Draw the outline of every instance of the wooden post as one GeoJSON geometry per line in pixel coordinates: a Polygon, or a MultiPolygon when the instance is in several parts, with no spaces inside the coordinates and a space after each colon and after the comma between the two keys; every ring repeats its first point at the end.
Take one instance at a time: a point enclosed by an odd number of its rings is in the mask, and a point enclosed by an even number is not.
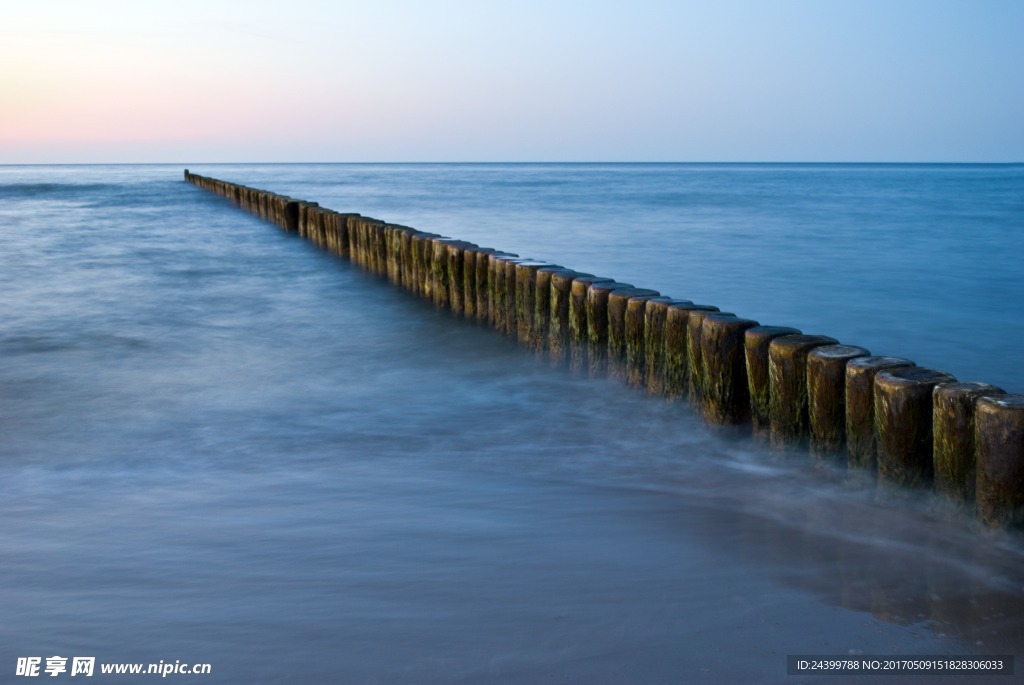
{"type": "Polygon", "coordinates": [[[770,431],[772,446],[779,447],[802,440],[807,436],[809,425],[806,374],[806,362],[808,354],[815,348],[839,343],[836,339],[826,336],[800,334],[776,337],[769,346],[770,407],[770,431]]]}
{"type": "Polygon", "coordinates": [[[477,271],[478,295],[478,319],[496,328],[496,302],[497,294],[496,281],[498,269],[497,264],[498,260],[504,257],[518,257],[514,254],[498,251],[491,251],[485,255],[481,255],[478,259],[477,271]]]}
{"type": "Polygon", "coordinates": [[[756,326],[745,331],[745,356],[749,393],[751,400],[751,413],[754,435],[760,439],[767,434],[770,428],[770,394],[769,347],[772,340],[785,335],[798,335],[802,332],[796,328],[773,326],[756,326]]]}
{"type": "Polygon", "coordinates": [[[665,395],[672,400],[689,394],[689,359],[688,350],[689,316],[691,311],[702,311],[710,313],[719,313],[718,307],[707,305],[681,304],[670,304],[666,312],[664,337],[665,357],[665,395]]]}
{"type": "Polygon", "coordinates": [[[1024,394],[1007,394],[1000,396],[980,398],[976,404],[975,423],[975,435],[977,462],[977,507],[979,518],[988,526],[1019,527],[1024,525],[1024,394]]]}
{"type": "Polygon", "coordinates": [[[936,492],[958,507],[965,508],[974,506],[976,485],[975,436],[975,405],[980,397],[1006,394],[1003,390],[989,384],[972,382],[958,382],[937,385],[933,392],[933,454],[934,484],[936,492]]]}
{"type": "Polygon", "coordinates": [[[644,382],[648,393],[659,395],[666,394],[666,324],[669,308],[674,305],[693,305],[692,301],[666,298],[652,298],[646,302],[644,329],[645,327],[645,363],[644,382]]]}
{"type": "Polygon", "coordinates": [[[847,345],[826,345],[812,350],[807,358],[807,386],[811,453],[817,457],[835,456],[844,453],[846,441],[846,365],[852,359],[869,356],[870,352],[862,347],[847,345]]]}
{"type": "Polygon", "coordinates": [[[456,316],[465,316],[465,279],[463,271],[465,258],[464,254],[465,250],[476,246],[471,243],[459,240],[453,240],[448,243],[448,269],[449,307],[456,316]]]}
{"type": "Polygon", "coordinates": [[[628,299],[625,314],[626,362],[626,380],[630,385],[639,386],[645,386],[646,360],[646,311],[647,305],[653,298],[666,303],[671,301],[670,297],[656,296],[636,296],[628,299]]]}
{"type": "Polygon", "coordinates": [[[591,375],[603,375],[607,369],[608,343],[608,298],[613,291],[634,289],[632,285],[624,283],[605,282],[591,284],[587,290],[586,312],[587,324],[588,350],[588,359],[591,375]]]}
{"type": "Polygon", "coordinates": [[[701,355],[704,372],[703,413],[705,420],[713,424],[724,425],[736,425],[749,421],[751,416],[749,390],[746,373],[745,352],[745,331],[759,325],[757,321],[738,318],[732,315],[710,314],[703,319],[701,338],[701,355]]]}
{"type": "Polygon", "coordinates": [[[607,370],[610,377],[624,379],[626,375],[626,313],[630,298],[658,296],[658,291],[638,288],[620,289],[610,291],[607,302],[608,334],[607,370]]]}
{"type": "Polygon", "coordinates": [[[569,327],[569,346],[570,366],[574,369],[581,369],[587,364],[588,335],[587,312],[587,294],[590,286],[596,283],[614,283],[613,279],[587,275],[582,275],[573,279],[570,289],[570,296],[568,309],[569,327]]]}
{"type": "Polygon", "coordinates": [[[509,316],[510,304],[508,300],[508,291],[506,280],[508,264],[521,261],[519,257],[498,253],[491,253],[489,260],[489,287],[491,294],[489,310],[491,322],[495,329],[501,333],[511,333],[515,331],[509,327],[509,316]]]}
{"type": "Polygon", "coordinates": [[[581,273],[568,269],[552,271],[549,286],[550,297],[549,310],[549,334],[548,341],[551,360],[557,363],[564,363],[567,359],[569,340],[569,307],[571,287],[574,279],[591,275],[581,273]]]}
{"type": "Polygon", "coordinates": [[[446,309],[450,307],[450,284],[448,246],[452,239],[443,237],[432,239],[432,288],[433,302],[437,307],[446,309]]]}
{"type": "Polygon", "coordinates": [[[931,485],[933,472],[933,408],[932,393],[937,384],[956,381],[952,376],[943,372],[917,367],[881,371],[875,376],[874,389],[875,430],[878,446],[879,483],[909,486],[931,485]]]}
{"type": "Polygon", "coordinates": [[[883,356],[870,356],[853,359],[846,364],[846,412],[847,418],[846,433],[849,468],[870,472],[877,470],[877,441],[875,437],[874,386],[874,378],[880,371],[914,367],[916,363],[903,358],[883,356]]]}
{"type": "Polygon", "coordinates": [[[548,349],[551,324],[551,279],[556,272],[572,272],[563,267],[554,265],[538,268],[535,278],[535,294],[534,325],[536,336],[535,350],[539,352],[548,349]]]}
{"type": "Polygon", "coordinates": [[[550,265],[544,262],[536,261],[520,261],[515,264],[516,282],[515,322],[518,342],[535,349],[538,344],[536,329],[536,302],[537,286],[536,277],[539,269],[550,265]]]}
{"type": "Polygon", "coordinates": [[[702,354],[702,335],[704,319],[713,314],[717,316],[729,316],[736,317],[733,313],[691,309],[687,317],[687,346],[688,376],[688,401],[695,412],[702,412],[705,383],[705,372],[702,354]]]}

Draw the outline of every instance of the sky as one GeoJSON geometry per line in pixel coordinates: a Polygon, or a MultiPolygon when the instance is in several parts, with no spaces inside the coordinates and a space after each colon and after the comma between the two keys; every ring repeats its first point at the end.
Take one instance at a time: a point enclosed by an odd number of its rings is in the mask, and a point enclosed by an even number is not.
{"type": "Polygon", "coordinates": [[[1024,0],[715,0],[543,1],[235,0],[0,0],[0,163],[257,162],[596,161],[1023,162],[1024,152],[1024,0]]]}

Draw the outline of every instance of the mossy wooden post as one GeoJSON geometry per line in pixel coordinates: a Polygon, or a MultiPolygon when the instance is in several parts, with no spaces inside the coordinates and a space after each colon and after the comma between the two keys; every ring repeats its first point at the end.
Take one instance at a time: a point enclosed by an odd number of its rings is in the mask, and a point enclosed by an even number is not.
{"type": "Polygon", "coordinates": [[[478,264],[478,274],[481,269],[485,272],[483,279],[486,285],[483,291],[484,295],[484,300],[479,308],[480,320],[497,329],[497,321],[496,312],[498,293],[497,282],[497,274],[504,269],[498,269],[498,260],[507,257],[518,257],[514,254],[500,251],[494,251],[487,254],[483,259],[483,264],[478,264]]]}
{"type": "Polygon", "coordinates": [[[364,247],[363,242],[363,226],[365,221],[365,217],[359,216],[351,219],[349,227],[350,257],[351,262],[358,267],[363,268],[364,257],[363,252],[364,247]]]}
{"type": "Polygon", "coordinates": [[[475,263],[473,276],[475,297],[475,317],[478,322],[484,322],[488,320],[489,303],[488,280],[488,261],[489,255],[495,253],[495,249],[482,247],[476,249],[475,263]]]}
{"type": "Polygon", "coordinates": [[[465,262],[465,250],[477,247],[472,243],[460,240],[448,242],[448,267],[449,305],[453,313],[460,317],[465,316],[466,299],[464,266],[465,262]]]}
{"type": "Polygon", "coordinates": [[[479,298],[477,286],[478,282],[478,272],[477,268],[478,256],[482,253],[493,251],[488,248],[483,248],[475,245],[465,249],[463,253],[463,281],[464,303],[464,313],[466,318],[475,321],[478,317],[477,310],[479,298]]]}
{"type": "Polygon", "coordinates": [[[360,215],[356,214],[351,214],[335,213],[337,240],[337,254],[344,259],[350,260],[350,226],[352,221],[360,215]]]}
{"type": "Polygon", "coordinates": [[[551,302],[551,280],[555,272],[565,271],[564,267],[556,265],[540,267],[535,275],[534,318],[534,325],[536,336],[536,341],[534,349],[538,352],[548,348],[550,335],[551,314],[550,310],[551,302]]]}
{"type": "Polygon", "coordinates": [[[736,316],[731,313],[705,311],[707,310],[690,310],[687,319],[687,327],[688,399],[692,408],[696,412],[702,412],[704,391],[705,375],[702,353],[702,332],[704,319],[711,315],[736,316]]]}
{"type": "Polygon", "coordinates": [[[409,227],[404,227],[400,234],[399,248],[402,261],[400,272],[401,279],[403,287],[411,293],[415,293],[417,285],[414,270],[414,264],[413,245],[412,238],[420,232],[409,227]]]}
{"type": "Polygon", "coordinates": [[[408,228],[401,233],[400,240],[400,250],[402,257],[401,277],[403,286],[410,292],[415,293],[417,287],[416,278],[414,270],[413,237],[419,233],[414,229],[408,228]]]}
{"type": "Polygon", "coordinates": [[[418,233],[411,236],[411,248],[410,246],[412,265],[412,291],[417,295],[422,297],[427,296],[424,276],[425,272],[423,253],[423,243],[429,238],[429,234],[423,233],[418,233]]]}
{"type": "Polygon", "coordinates": [[[453,240],[449,238],[439,237],[432,240],[432,255],[431,259],[432,277],[432,296],[433,302],[437,307],[446,309],[450,307],[448,244],[453,240]]]}
{"type": "Polygon", "coordinates": [[[522,261],[515,264],[516,287],[515,292],[515,324],[518,341],[525,346],[532,348],[537,347],[536,318],[537,273],[540,268],[551,265],[540,261],[522,261]]]}
{"type": "Polygon", "coordinates": [[[575,278],[590,275],[581,273],[568,269],[563,269],[551,272],[549,288],[550,295],[549,306],[549,328],[548,343],[551,360],[556,363],[565,363],[568,359],[569,333],[569,305],[572,282],[575,278]]]}
{"type": "Polygon", "coordinates": [[[448,291],[447,297],[448,307],[455,316],[463,316],[463,276],[462,272],[463,260],[462,250],[467,243],[457,240],[450,240],[445,244],[446,252],[445,256],[447,264],[445,268],[448,291]]]}
{"type": "Polygon", "coordinates": [[[975,441],[975,406],[980,397],[1005,394],[1003,390],[989,384],[973,382],[956,382],[937,385],[933,391],[933,462],[935,491],[960,508],[974,507],[976,482],[975,441]]]}
{"type": "Polygon", "coordinates": [[[639,386],[645,386],[646,360],[646,312],[647,304],[653,299],[657,299],[666,303],[672,299],[664,296],[638,296],[630,298],[627,302],[625,315],[626,359],[626,380],[630,385],[639,386]]]}
{"type": "MultiPolygon", "coordinates": [[[[347,259],[347,253],[344,233],[345,219],[344,215],[329,209],[325,218],[327,227],[328,237],[328,249],[335,255],[343,259],[347,259]]],[[[411,238],[412,232],[409,234],[411,238]]]]}
{"type": "Polygon", "coordinates": [[[372,271],[380,276],[386,274],[387,268],[387,252],[384,240],[384,222],[374,220],[371,226],[372,257],[372,271]]]}
{"type": "Polygon", "coordinates": [[[526,263],[536,261],[526,258],[521,258],[508,261],[505,266],[506,271],[505,280],[505,286],[506,292],[505,297],[506,309],[505,313],[506,329],[506,333],[513,337],[518,338],[518,319],[517,304],[519,300],[518,289],[517,270],[519,263],[526,263]]]}
{"type": "Polygon", "coordinates": [[[297,232],[298,228],[299,210],[299,202],[294,200],[287,200],[284,204],[280,225],[288,232],[297,232]]]}
{"type": "Polygon", "coordinates": [[[978,516],[986,525],[1017,528],[1024,525],[1024,395],[1018,394],[979,398],[975,408],[975,436],[977,467],[976,495],[978,516]]]}
{"type": "Polygon", "coordinates": [[[375,272],[375,261],[376,257],[375,246],[373,240],[375,220],[367,218],[360,222],[362,246],[362,258],[361,267],[371,273],[375,272]]]}
{"type": "Polygon", "coordinates": [[[367,268],[372,272],[378,274],[386,272],[386,266],[383,261],[378,262],[379,254],[381,250],[380,241],[386,226],[384,223],[374,219],[368,219],[363,222],[367,233],[368,255],[368,259],[367,268]]]}
{"type": "Polygon", "coordinates": [[[587,293],[590,286],[596,283],[614,283],[613,279],[588,275],[582,275],[575,278],[570,287],[570,295],[568,311],[569,325],[569,348],[570,366],[574,369],[582,369],[586,366],[589,341],[589,337],[587,325],[587,293]]]}
{"type": "Polygon", "coordinates": [[[390,225],[389,256],[389,276],[394,284],[400,287],[409,288],[411,278],[407,264],[408,256],[407,241],[414,229],[398,225],[390,225]]]}
{"type": "Polygon", "coordinates": [[[425,298],[433,302],[435,297],[435,292],[437,288],[434,271],[434,247],[435,241],[443,239],[443,236],[435,234],[426,234],[425,238],[421,246],[421,251],[423,270],[423,293],[425,298]]]}
{"type": "Polygon", "coordinates": [[[615,378],[625,379],[627,374],[626,358],[627,348],[627,312],[629,300],[635,297],[651,297],[660,296],[657,291],[639,288],[613,290],[608,294],[607,305],[608,334],[607,372],[610,377],[615,378]]]}
{"type": "Polygon", "coordinates": [[[689,314],[693,311],[702,311],[716,314],[719,310],[716,306],[693,304],[672,304],[667,308],[665,322],[665,385],[664,390],[665,396],[671,399],[687,396],[689,392],[689,359],[688,350],[689,314]]]}
{"type": "Polygon", "coordinates": [[[788,327],[772,326],[756,326],[745,331],[745,358],[749,393],[751,404],[751,418],[755,437],[762,438],[767,434],[770,428],[770,393],[769,348],[771,341],[781,336],[802,334],[800,330],[788,327]]]}
{"type": "Polygon", "coordinates": [[[846,442],[846,365],[852,359],[869,356],[870,352],[862,347],[847,345],[827,345],[812,350],[807,359],[807,383],[811,453],[815,456],[821,458],[843,454],[846,442]]]}
{"type": "Polygon", "coordinates": [[[848,362],[846,368],[846,434],[848,461],[848,468],[871,472],[877,470],[877,441],[875,436],[874,389],[874,378],[880,371],[914,367],[915,363],[909,360],[897,357],[881,356],[868,356],[854,359],[848,362]]]}
{"type": "Polygon", "coordinates": [[[509,261],[518,258],[506,253],[492,253],[489,258],[488,273],[490,298],[489,309],[489,319],[491,324],[498,332],[503,333],[507,332],[507,292],[505,283],[506,267],[509,261]]]}
{"type": "Polygon", "coordinates": [[[878,448],[878,465],[879,483],[915,487],[931,485],[933,473],[933,390],[939,383],[956,382],[948,373],[918,367],[881,371],[875,377],[874,388],[875,431],[878,448]]]}
{"type": "Polygon", "coordinates": [[[704,373],[703,414],[706,421],[719,425],[736,425],[748,422],[751,416],[749,389],[746,373],[745,346],[745,331],[760,324],[756,321],[725,314],[711,314],[704,317],[701,335],[701,354],[704,373]]]}
{"type": "Polygon", "coordinates": [[[382,233],[385,252],[385,260],[384,265],[386,278],[394,285],[400,285],[399,267],[399,263],[397,259],[398,251],[396,245],[398,238],[398,231],[396,226],[389,224],[385,224],[382,228],[382,233]]]}
{"type": "Polygon", "coordinates": [[[770,424],[771,444],[776,447],[799,442],[807,436],[809,426],[807,388],[807,356],[815,348],[839,343],[836,339],[826,336],[800,334],[781,336],[773,339],[769,344],[770,424]]]}
{"type": "Polygon", "coordinates": [[[673,305],[693,305],[691,301],[666,298],[653,298],[647,301],[644,314],[645,343],[644,358],[645,362],[644,377],[644,385],[649,393],[658,395],[665,394],[666,360],[666,321],[669,307],[673,305]]]}
{"type": "Polygon", "coordinates": [[[322,247],[321,238],[318,234],[316,221],[319,208],[317,203],[301,201],[297,201],[297,208],[296,231],[299,236],[308,239],[322,247]]]}
{"type": "Polygon", "coordinates": [[[385,224],[382,228],[382,235],[384,246],[385,255],[384,270],[385,276],[389,282],[395,285],[400,284],[400,278],[398,275],[398,263],[396,259],[397,251],[395,245],[397,234],[396,227],[390,224],[385,224]]]}
{"type": "Polygon", "coordinates": [[[500,306],[497,312],[497,317],[499,321],[499,329],[502,333],[514,337],[518,335],[515,313],[516,297],[516,265],[521,262],[533,261],[527,258],[507,257],[499,261],[500,270],[504,273],[498,275],[497,284],[500,290],[499,297],[500,306]]]}
{"type": "Polygon", "coordinates": [[[476,256],[480,247],[475,245],[470,245],[463,250],[462,257],[462,280],[463,302],[463,314],[465,318],[476,321],[476,256]]]}
{"type": "Polygon", "coordinates": [[[325,210],[314,203],[299,201],[298,231],[305,230],[309,236],[309,239],[321,249],[328,250],[328,239],[326,221],[327,210],[325,210]]]}
{"type": "Polygon", "coordinates": [[[588,365],[591,375],[603,375],[607,370],[608,344],[608,300],[611,293],[617,290],[631,290],[635,288],[631,284],[612,282],[599,282],[588,285],[586,304],[587,336],[588,341],[587,350],[588,365]]]}
{"type": "Polygon", "coordinates": [[[361,249],[360,234],[363,217],[359,216],[355,216],[350,219],[348,223],[349,251],[349,258],[351,263],[357,266],[361,266],[361,249]]]}
{"type": "MultiPolygon", "coordinates": [[[[344,257],[341,245],[341,230],[342,218],[340,214],[332,210],[324,209],[322,218],[325,234],[327,250],[337,257],[344,257]]],[[[410,229],[410,231],[406,236],[410,236],[414,231],[410,229]]]]}

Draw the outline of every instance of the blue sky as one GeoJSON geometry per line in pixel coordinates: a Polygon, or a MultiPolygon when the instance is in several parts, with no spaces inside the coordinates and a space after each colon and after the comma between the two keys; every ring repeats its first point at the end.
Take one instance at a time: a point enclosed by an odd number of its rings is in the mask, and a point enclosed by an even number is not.
{"type": "Polygon", "coordinates": [[[1024,2],[999,0],[774,1],[490,2],[198,1],[152,2],[39,0],[33,3],[0,0],[4,21],[0,29],[0,163],[216,161],[1024,161],[1024,2]]]}

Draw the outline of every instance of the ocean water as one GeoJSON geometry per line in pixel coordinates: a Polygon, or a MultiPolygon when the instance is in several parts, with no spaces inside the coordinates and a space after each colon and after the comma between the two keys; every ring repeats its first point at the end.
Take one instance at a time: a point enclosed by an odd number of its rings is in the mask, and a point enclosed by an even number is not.
{"type": "MultiPolygon", "coordinates": [[[[1017,535],[985,534],[925,496],[894,503],[843,476],[711,431],[680,405],[554,367],[487,329],[459,321],[184,182],[181,165],[0,167],[0,603],[0,672],[13,676],[19,656],[94,656],[100,662],[210,663],[212,675],[169,679],[196,683],[545,683],[786,682],[786,654],[1021,654],[1024,643],[1024,544],[1017,535]]],[[[966,165],[189,165],[190,170],[632,282],[775,325],[790,325],[1023,393],[1019,348],[1024,338],[1024,166],[966,165]]],[[[874,676],[841,676],[839,682],[878,682],[874,676]]]]}

